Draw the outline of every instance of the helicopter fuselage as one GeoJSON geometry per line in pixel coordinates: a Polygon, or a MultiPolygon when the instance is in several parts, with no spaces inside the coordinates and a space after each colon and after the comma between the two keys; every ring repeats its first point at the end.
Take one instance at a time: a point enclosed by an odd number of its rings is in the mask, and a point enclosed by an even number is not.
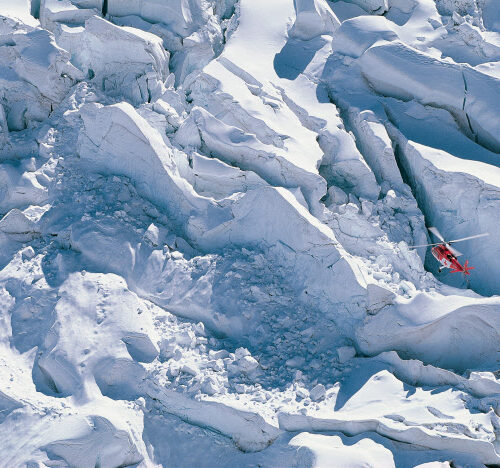
{"type": "Polygon", "coordinates": [[[464,265],[460,264],[455,256],[448,248],[445,243],[434,247],[431,250],[432,255],[440,262],[442,266],[441,268],[450,268],[452,273],[463,273],[469,275],[469,270],[473,268],[468,266],[468,261],[466,261],[464,265]]]}

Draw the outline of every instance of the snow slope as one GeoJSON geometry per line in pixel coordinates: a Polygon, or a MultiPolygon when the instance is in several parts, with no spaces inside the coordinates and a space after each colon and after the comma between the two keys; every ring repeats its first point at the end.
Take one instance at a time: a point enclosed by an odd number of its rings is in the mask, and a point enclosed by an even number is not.
{"type": "Polygon", "coordinates": [[[0,438],[0,466],[155,467],[414,467],[491,466],[500,464],[500,381],[499,185],[500,10],[493,0],[125,0],[52,0],[0,1],[0,438]],[[475,267],[469,284],[459,275],[441,272],[425,248],[410,248],[430,241],[426,226],[437,226],[448,239],[489,231],[490,236],[461,244],[459,248],[475,267]]]}

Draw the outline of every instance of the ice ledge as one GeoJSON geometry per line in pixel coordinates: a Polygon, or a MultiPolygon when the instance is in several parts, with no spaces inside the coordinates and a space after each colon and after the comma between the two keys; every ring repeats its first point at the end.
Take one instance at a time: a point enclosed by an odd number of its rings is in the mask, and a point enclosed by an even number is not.
{"type": "Polygon", "coordinates": [[[485,440],[473,439],[461,434],[448,434],[445,438],[423,427],[409,427],[388,418],[360,419],[356,420],[337,418],[320,418],[304,415],[284,413],[278,415],[280,429],[291,432],[300,431],[318,432],[323,431],[339,431],[349,436],[353,436],[365,432],[374,432],[391,439],[437,450],[448,450],[463,453],[471,453],[479,457],[482,463],[489,464],[500,464],[500,458],[493,443],[485,440]]]}
{"type": "Polygon", "coordinates": [[[258,414],[239,410],[217,402],[205,401],[197,401],[171,390],[162,388],[152,380],[144,384],[146,394],[151,398],[159,402],[166,412],[177,416],[190,424],[214,431],[231,438],[242,451],[249,452],[261,451],[271,445],[281,432],[278,428],[269,424],[258,414]]]}

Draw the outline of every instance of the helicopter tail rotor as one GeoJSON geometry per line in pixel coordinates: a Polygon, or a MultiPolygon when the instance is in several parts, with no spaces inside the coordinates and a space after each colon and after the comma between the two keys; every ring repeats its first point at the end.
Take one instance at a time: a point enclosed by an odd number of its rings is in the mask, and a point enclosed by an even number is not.
{"type": "Polygon", "coordinates": [[[470,270],[474,269],[476,267],[472,267],[468,265],[468,261],[467,259],[463,265],[462,264],[462,269],[455,269],[450,271],[453,273],[461,273],[461,271],[464,275],[470,276],[470,270]]]}
{"type": "Polygon", "coordinates": [[[470,275],[469,271],[473,269],[474,269],[474,267],[468,266],[468,260],[466,260],[463,266],[464,270],[464,274],[466,275],[470,275]]]}

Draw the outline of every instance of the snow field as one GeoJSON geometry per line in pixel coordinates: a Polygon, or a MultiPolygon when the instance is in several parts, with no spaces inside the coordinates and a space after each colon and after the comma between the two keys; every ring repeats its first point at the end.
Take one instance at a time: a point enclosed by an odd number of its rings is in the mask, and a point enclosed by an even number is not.
{"type": "Polygon", "coordinates": [[[497,223],[498,201],[498,19],[493,1],[438,0],[274,1],[44,0],[0,5],[0,419],[1,457],[6,466],[252,466],[343,467],[479,466],[499,464],[498,299],[497,223]],[[462,237],[487,230],[491,236],[459,246],[475,268],[469,289],[457,278],[438,272],[425,250],[409,248],[427,242],[429,225],[435,225],[448,237],[462,237]]]}

